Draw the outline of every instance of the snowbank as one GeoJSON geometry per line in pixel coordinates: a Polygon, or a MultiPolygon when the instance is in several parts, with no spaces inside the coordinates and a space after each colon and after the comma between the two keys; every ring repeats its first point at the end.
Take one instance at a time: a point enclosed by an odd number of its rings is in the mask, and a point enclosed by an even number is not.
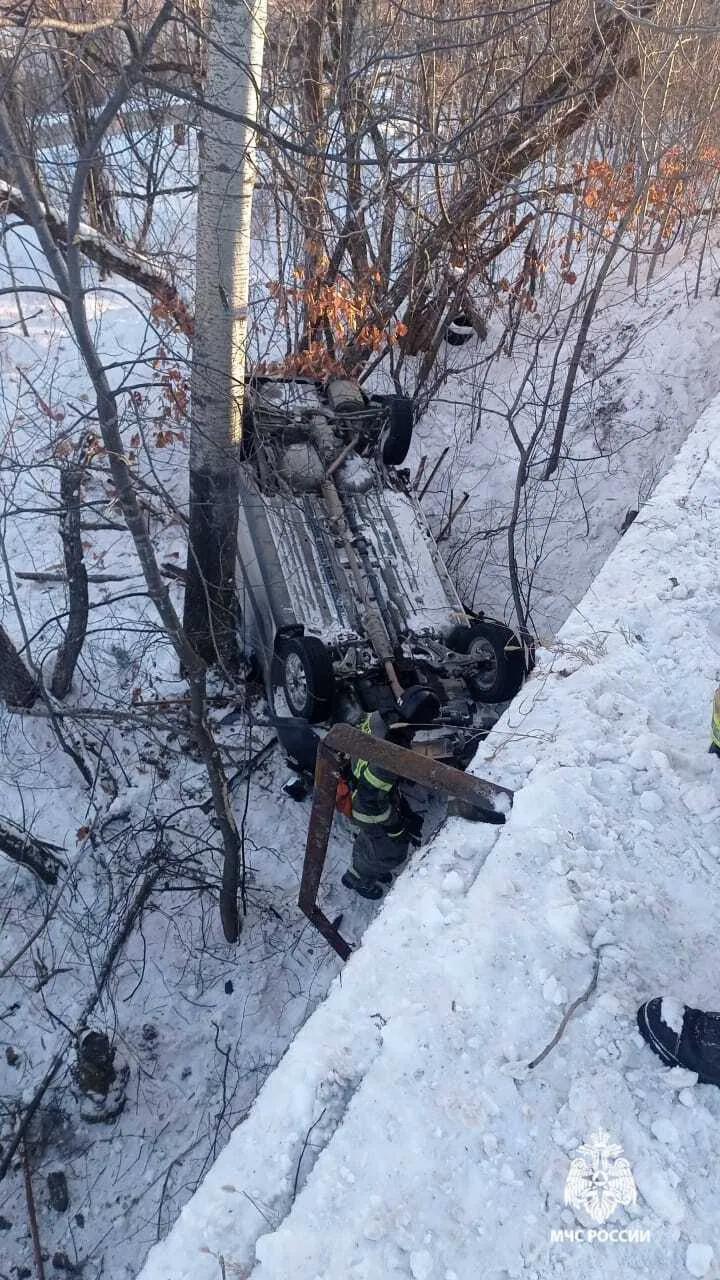
{"type": "Polygon", "coordinates": [[[512,816],[506,828],[476,827],[454,820],[405,873],[326,999],[300,1032],[169,1236],[149,1256],[140,1280],[216,1280],[219,1275],[257,1280],[388,1280],[497,1280],[508,1278],[717,1275],[720,1261],[720,1092],[664,1068],[638,1039],[633,1018],[640,999],[665,992],[710,1007],[720,1006],[720,834],[720,762],[707,754],[711,694],[720,669],[720,398],[701,419],[665,480],[611,557],[563,631],[561,650],[545,657],[535,678],[484,744],[474,768],[518,789],[512,816]],[[601,1128],[623,1147],[637,1185],[637,1203],[615,1212],[601,1241],[568,1237],[591,1222],[564,1205],[565,1179],[578,1146],[601,1128]],[[597,964],[597,983],[544,1060],[531,1071],[527,1066],[553,1038],[568,1004],[589,988],[597,964]]]}

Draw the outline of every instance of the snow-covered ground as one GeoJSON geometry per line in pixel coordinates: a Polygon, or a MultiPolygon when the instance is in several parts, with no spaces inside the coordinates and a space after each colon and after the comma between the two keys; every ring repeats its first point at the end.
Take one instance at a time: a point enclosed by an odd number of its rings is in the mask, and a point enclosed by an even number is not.
{"type": "MultiPolygon", "coordinates": [[[[102,752],[119,791],[115,800],[101,771],[90,793],[42,718],[1,716],[0,810],[63,847],[69,874],[56,891],[40,888],[26,871],[0,859],[2,998],[0,1002],[0,1144],[78,1016],[153,847],[158,822],[167,821],[174,864],[129,943],[94,1019],[114,1035],[118,1067],[129,1068],[128,1102],[112,1126],[88,1124],[68,1053],[40,1110],[28,1144],[43,1248],[82,1269],[85,1280],[125,1280],[136,1273],[149,1246],[165,1232],[340,967],[298,912],[296,900],[308,812],[280,793],[285,770],[272,758],[236,793],[248,864],[248,919],[239,949],[224,945],[217,916],[217,834],[197,805],[208,795],[201,769],[159,718],[142,720],[132,701],[181,697],[185,687],[142,588],[134,555],[99,459],[84,492],[92,503],[85,547],[89,572],[123,579],[91,584],[91,622],[69,703],[83,713],[70,729],[93,768],[102,752]],[[70,1210],[58,1214],[47,1203],[46,1175],[61,1168],[68,1178],[70,1210]],[[128,719],[92,719],[98,710],[128,719]]],[[[698,301],[693,300],[695,269],[677,251],[647,297],[633,297],[619,279],[591,334],[595,365],[588,365],[570,428],[583,461],[566,467],[547,504],[537,506],[537,534],[547,550],[538,572],[539,622],[550,637],[578,602],[616,539],[624,510],[648,494],[705,403],[718,391],[716,265],[708,253],[698,301]],[[624,323],[635,325],[637,341],[621,364],[602,374],[622,348],[624,323]],[[562,497],[562,517],[542,533],[562,497]]],[[[93,422],[88,385],[55,305],[42,296],[22,295],[29,337],[19,336],[15,299],[7,293],[0,307],[0,543],[4,554],[0,620],[48,677],[67,615],[64,584],[20,579],[17,573],[61,571],[58,483],[63,441],[93,422]]],[[[477,593],[475,603],[505,614],[508,601],[502,532],[485,559],[483,543],[464,545],[463,531],[480,536],[504,523],[516,467],[502,422],[490,414],[473,435],[477,374],[493,343],[450,352],[455,372],[419,427],[416,457],[427,451],[430,468],[442,442],[452,443],[447,470],[434,481],[425,501],[439,528],[450,486],[472,490],[450,546],[453,569],[477,593]]],[[[147,484],[153,540],[161,560],[181,566],[185,557],[183,519],[152,499],[163,486],[184,510],[187,443],[180,437],[157,451],[152,444],[164,398],[159,382],[167,368],[187,371],[187,343],[148,316],[148,299],[131,287],[90,272],[94,330],[114,384],[124,383],[124,435],[147,484]],[[162,343],[167,362],[155,366],[162,343]]],[[[384,1011],[400,999],[376,952],[380,997],[346,1062],[341,1043],[324,1116],[310,1135],[298,1187],[313,1151],[342,1113],[360,1075],[357,1062],[375,1058],[384,1011]]],[[[33,1266],[22,1175],[17,1167],[0,1188],[0,1273],[33,1266]]],[[[347,831],[334,836],[326,888],[329,914],[345,911],[344,931],[358,941],[376,909],[350,899],[338,882],[349,851],[347,831]]],[[[435,879],[421,873],[447,856],[436,850],[418,862],[418,875],[403,890],[425,928],[403,925],[408,960],[422,954],[435,911],[435,879]]],[[[171,242],[183,283],[189,282],[193,219],[190,200],[178,202],[154,231],[148,248],[171,242]]],[[[510,1004],[487,1004],[509,1045],[520,1025],[535,1048],[557,1009],[540,1001],[529,1012],[523,991],[515,1024],[510,1004]]],[[[520,777],[531,753],[547,767],[555,758],[551,730],[525,730],[523,701],[516,708],[518,740],[502,769],[520,777]]],[[[467,964],[448,960],[449,982],[471,977],[491,926],[511,939],[499,889],[488,883],[498,902],[480,918],[467,964]]],[[[48,279],[31,232],[16,225],[6,238],[17,281],[25,285],[48,279]]],[[[268,734],[248,718],[219,733],[230,774],[268,734]]],[[[512,394],[533,343],[531,333],[492,367],[497,404],[512,394]]],[[[703,724],[710,674],[695,698],[689,661],[672,687],[703,724]]],[[[284,1215],[288,1187],[269,1159],[266,1214],[271,1224],[284,1215]]],[[[325,1101],[282,1142],[300,1141],[289,1156],[293,1176],[306,1131],[326,1105],[325,1101]]],[[[257,271],[256,318],[270,311],[267,272],[257,271]]],[[[583,954],[561,981],[571,997],[590,963],[583,954]]],[[[479,864],[490,837],[473,830],[467,875],[479,864]]],[[[255,267],[268,227],[259,220],[255,267]]],[[[458,826],[447,833],[459,845],[465,832],[458,826]]],[[[532,829],[524,844],[537,848],[532,829]]]]}
{"type": "MultiPolygon", "coordinates": [[[[531,617],[536,635],[552,638],[583,595],[617,541],[627,511],[641,507],[671,463],[699,414],[720,390],[720,365],[713,355],[720,314],[720,302],[711,283],[720,269],[718,249],[709,252],[698,297],[694,297],[696,270],[681,244],[673,247],[650,283],[630,290],[622,262],[608,279],[589,333],[572,402],[565,455],[552,481],[541,480],[546,447],[537,448],[515,544],[522,582],[531,582],[531,617]]],[[[550,422],[558,410],[564,375],[554,367],[558,339],[549,327],[536,353],[534,344],[547,301],[524,325],[522,338],[509,355],[502,349],[488,366],[489,351],[501,345],[501,316],[493,316],[486,341],[444,351],[451,374],[420,423],[414,446],[414,463],[426,454],[425,477],[448,449],[423,501],[437,531],[444,529],[450,510],[468,496],[442,547],[467,604],[511,617],[507,537],[519,456],[507,426],[508,415],[524,444],[530,438],[547,401],[551,406],[550,422]]],[[[568,351],[559,360],[562,372],[568,351]]]]}
{"type": "Polygon", "coordinates": [[[717,1007],[720,973],[716,941],[720,924],[720,779],[717,760],[707,754],[710,700],[720,669],[720,600],[716,568],[720,518],[720,398],[703,415],[666,478],[607,562],[532,680],[481,748],[474,768],[517,790],[510,821],[500,830],[451,821],[401,878],[325,1001],[306,1023],[166,1241],[152,1252],[140,1280],[214,1280],[219,1274],[263,1280],[389,1279],[448,1280],[645,1275],[663,1279],[720,1274],[719,1166],[720,1092],[661,1064],[641,1042],[634,1025],[635,1008],[645,996],[671,993],[704,1007],[717,1007]],[[616,1210],[599,1239],[582,1233],[596,1224],[564,1203],[566,1177],[579,1147],[601,1129],[623,1148],[637,1187],[636,1203],[616,1210]],[[556,1044],[534,1069],[528,1066],[552,1040],[571,1001],[589,990],[556,1044]]]}
{"type": "MultiPolygon", "coordinates": [[[[286,768],[274,755],[233,792],[245,842],[248,914],[240,948],[224,943],[217,913],[217,832],[200,806],[208,796],[205,772],[167,722],[137,710],[137,701],[182,697],[186,688],[150,604],[100,456],[86,477],[84,519],[96,527],[83,532],[92,606],[86,641],[67,706],[81,712],[64,727],[94,771],[102,752],[114,784],[100,772],[89,789],[42,717],[0,716],[0,811],[61,847],[66,868],[57,887],[46,887],[5,857],[0,858],[0,1147],[78,1018],[144,872],[162,822],[172,860],[91,1019],[93,1028],[108,1028],[116,1044],[116,1068],[129,1074],[125,1108],[112,1124],[93,1124],[75,1079],[69,1050],[41,1106],[28,1143],[42,1246],[49,1253],[90,1277],[135,1275],[150,1245],[166,1230],[339,967],[313,936],[296,904],[308,809],[281,794],[286,768]],[[69,1209],[59,1213],[48,1204],[47,1175],[59,1171],[68,1179],[69,1209]]],[[[58,483],[64,441],[93,426],[92,399],[72,342],[53,304],[42,296],[23,295],[28,337],[20,335],[14,299],[5,295],[0,308],[0,546],[3,557],[0,620],[49,681],[67,607],[64,583],[23,579],[17,574],[62,572],[58,483]]],[[[155,434],[165,427],[161,381],[167,367],[184,369],[186,342],[152,321],[144,295],[110,280],[97,293],[92,324],[115,385],[130,383],[139,390],[122,400],[126,446],[137,451],[149,489],[145,491],[153,542],[160,561],[182,566],[186,555],[183,525],[158,494],[164,487],[183,509],[188,459],[180,422],[169,420],[178,438],[155,450],[155,434]],[[154,367],[161,341],[168,359],[154,367]]],[[[17,1165],[0,1185],[0,1273],[16,1276],[33,1264],[23,1177],[17,1165]]],[[[218,732],[229,777],[270,734],[253,720],[264,709],[253,705],[248,716],[218,732]]],[[[20,228],[7,237],[18,281],[35,283],[44,276],[32,233],[20,228]]],[[[347,837],[334,845],[332,874],[337,882],[347,855],[347,837]]],[[[182,608],[182,586],[170,580],[174,602],[182,608]]]]}

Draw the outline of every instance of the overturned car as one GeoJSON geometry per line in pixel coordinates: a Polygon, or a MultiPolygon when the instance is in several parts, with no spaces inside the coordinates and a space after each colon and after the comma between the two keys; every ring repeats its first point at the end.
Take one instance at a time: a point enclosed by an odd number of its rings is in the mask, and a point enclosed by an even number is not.
{"type": "Polygon", "coordinates": [[[404,397],[367,395],[355,382],[336,377],[324,382],[299,378],[256,377],[247,384],[240,479],[239,594],[246,652],[253,656],[276,710],[312,723],[357,719],[358,710],[385,710],[400,707],[403,691],[419,685],[434,693],[441,722],[487,729],[524,679],[527,658],[519,639],[504,623],[465,611],[402,464],[410,448],[413,426],[413,404],[404,397]]]}

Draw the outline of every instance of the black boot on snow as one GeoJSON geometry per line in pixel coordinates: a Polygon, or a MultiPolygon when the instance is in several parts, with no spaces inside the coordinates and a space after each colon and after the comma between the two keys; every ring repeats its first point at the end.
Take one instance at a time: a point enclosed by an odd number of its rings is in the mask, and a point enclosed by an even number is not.
{"type": "Polygon", "coordinates": [[[359,875],[350,867],[343,875],[341,882],[344,886],[352,890],[367,899],[376,900],[382,897],[386,888],[392,881],[392,875],[380,875],[373,879],[365,879],[359,875]]]}
{"type": "Polygon", "coordinates": [[[720,1085],[720,1014],[689,1008],[676,999],[654,998],[642,1005],[636,1014],[639,1032],[656,1054],[670,1067],[679,1066],[697,1073],[700,1083],[720,1085]]]}

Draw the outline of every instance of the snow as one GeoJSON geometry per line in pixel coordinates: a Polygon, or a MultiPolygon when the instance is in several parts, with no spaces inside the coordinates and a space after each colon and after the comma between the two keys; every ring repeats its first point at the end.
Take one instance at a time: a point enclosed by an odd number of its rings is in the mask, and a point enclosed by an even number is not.
{"type": "MultiPolygon", "coordinates": [[[[552,481],[541,481],[543,449],[536,453],[527,488],[527,516],[516,546],[521,580],[531,588],[531,612],[535,635],[552,638],[585,594],[618,539],[627,510],[642,508],[700,414],[720,389],[720,366],[707,347],[717,333],[720,299],[703,293],[689,302],[694,289],[690,261],[679,244],[668,253],[651,286],[628,290],[625,263],[612,272],[592,326],[572,404],[572,434],[565,457],[552,481]]],[[[530,440],[544,404],[557,406],[562,380],[552,366],[558,335],[540,319],[529,317],[523,344],[509,355],[502,340],[501,316],[491,316],[488,341],[445,350],[449,376],[416,430],[413,461],[427,454],[427,477],[444,447],[448,450],[423,502],[436,530],[442,530],[451,508],[465,492],[470,496],[442,547],[465,603],[496,616],[510,616],[507,528],[512,509],[519,454],[502,424],[512,409],[514,424],[522,440],[530,440]],[[534,340],[542,331],[537,368],[533,373],[534,340]],[[490,350],[495,353],[488,373],[490,350]]]]}
{"type": "Polygon", "coordinates": [[[692,1276],[700,1277],[706,1276],[713,1262],[714,1252],[712,1246],[700,1243],[696,1243],[688,1245],[685,1264],[688,1271],[692,1276]]]}
{"type": "Polygon", "coordinates": [[[662,999],[660,1010],[660,1016],[663,1022],[673,1031],[679,1036],[682,1032],[684,1013],[684,1006],[682,1002],[672,997],[666,997],[662,999]]]}
{"type": "MultiPolygon", "coordinates": [[[[590,337],[594,368],[617,356],[626,322],[637,328],[638,344],[613,373],[580,387],[571,428],[588,460],[563,472],[542,519],[561,496],[564,517],[552,527],[537,577],[544,606],[537,613],[548,648],[532,699],[524,696],[493,740],[502,779],[531,786],[506,833],[452,823],[432,851],[423,851],[368,937],[369,961],[357,956],[341,977],[349,1002],[339,1006],[337,988],[306,1046],[293,1046],[292,1068],[267,1085],[249,1156],[229,1156],[221,1180],[207,1184],[217,1203],[217,1223],[203,1196],[188,1206],[193,1273],[220,1274],[216,1256],[195,1254],[202,1245],[227,1258],[229,1277],[255,1266],[255,1240],[269,1235],[262,1274],[294,1275],[294,1266],[273,1258],[313,1184],[313,1164],[362,1101],[355,1141],[337,1161],[318,1219],[320,1239],[346,1204],[349,1274],[407,1274],[430,1263],[432,1278],[466,1280],[468,1260],[443,1238],[447,1221],[481,1267],[550,1275],[536,1226],[524,1224],[525,1210],[544,1225],[545,1178],[552,1188],[553,1225],[565,1225],[561,1190],[570,1156],[592,1127],[594,1059],[619,1062],[632,1037],[632,1001],[670,988],[692,1002],[713,1002],[713,978],[703,983],[693,967],[717,924],[702,897],[691,938],[664,937],[671,910],[689,920],[720,852],[712,834],[720,812],[715,769],[697,757],[720,639],[711,550],[703,567],[679,545],[661,603],[673,628],[658,643],[662,717],[635,713],[649,701],[616,698],[656,611],[638,593],[628,625],[608,618],[608,598],[627,604],[627,582],[582,605],[579,633],[557,641],[556,632],[617,540],[624,510],[649,494],[704,404],[720,389],[717,343],[716,255],[709,245],[698,301],[691,301],[697,264],[674,251],[647,297],[618,282],[590,337]],[[539,1097],[527,1063],[551,1037],[566,1004],[587,985],[595,952],[603,957],[598,993],[573,1019],[572,1033],[595,1017],[567,1097],[569,1031],[536,1074],[545,1084],[539,1097]],[[420,1169],[425,1137],[414,1126],[426,1114],[433,1146],[447,1142],[447,1161],[410,1189],[394,1173],[407,1129],[409,1159],[420,1169]],[[574,736],[543,715],[558,702],[557,684],[574,687],[574,736]],[[621,809],[611,839],[605,813],[618,786],[639,797],[628,833],[621,809]],[[680,765],[669,742],[665,685],[684,738],[680,765]],[[619,636],[609,687],[583,684],[608,669],[605,630],[619,636]],[[408,1105],[394,1111],[375,1102],[407,1079],[408,1105]],[[385,1160],[372,1187],[356,1159],[364,1149],[385,1160]],[[697,609],[705,626],[685,649],[683,620],[697,609]],[[559,816],[553,778],[558,770],[573,790],[559,816]],[[608,450],[596,456],[593,414],[607,422],[608,450]],[[606,729],[624,714],[634,726],[633,741],[606,729]],[[434,1218],[426,1204],[433,1176],[444,1190],[434,1218]],[[500,1242],[492,1214],[504,1216],[517,1239],[500,1242]],[[362,1121],[365,1106],[378,1109],[379,1140],[362,1121]],[[588,780],[608,792],[589,813],[588,780]],[[357,1260],[351,1240],[374,1241],[378,1247],[357,1260]],[[425,1090],[420,1069],[441,1083],[425,1090]],[[677,791],[688,813],[678,824],[677,791]],[[541,1145],[550,1132],[560,1151],[541,1145]]],[[[111,1127],[84,1125],[68,1057],[46,1102],[31,1151],[43,1248],[66,1250],[88,1279],[127,1280],[171,1223],[340,967],[296,909],[308,809],[279,794],[284,770],[272,759],[236,795],[249,863],[249,913],[238,951],[222,943],[214,895],[162,889],[127,947],[97,1019],[114,1031],[120,1063],[131,1066],[128,1106],[111,1127]],[[46,1203],[44,1177],[58,1167],[68,1174],[71,1210],[59,1216],[46,1203]]],[[[201,769],[149,716],[140,724],[80,721],[83,741],[103,748],[121,787],[117,803],[97,784],[91,798],[43,719],[3,717],[2,811],[65,847],[69,876],[49,896],[5,859],[0,862],[3,915],[0,967],[19,952],[51,908],[51,923],[3,983],[0,1048],[19,1054],[16,1066],[0,1052],[1,1142],[81,1008],[150,843],[148,823],[174,814],[180,855],[202,880],[218,883],[217,833],[195,808],[207,795],[201,769]]],[[[60,567],[56,445],[92,418],[92,401],[75,349],[53,301],[24,294],[29,337],[20,338],[12,295],[0,302],[3,544],[11,570],[60,567]]],[[[493,319],[489,343],[451,352],[451,376],[419,428],[418,445],[433,461],[443,441],[453,443],[448,466],[423,503],[442,529],[452,477],[473,491],[464,515],[477,532],[503,525],[517,465],[492,408],[514,393],[535,339],[530,331],[493,368],[490,410],[474,439],[476,392],[500,323],[493,319]]],[[[127,587],[92,586],[93,618],[69,705],[127,711],[135,687],[147,698],[183,695],[175,662],[144,597],[128,535],[122,531],[92,532],[89,569],[128,575],[127,587]]],[[[152,450],[163,369],[153,366],[162,343],[170,366],[187,370],[187,343],[148,316],[148,299],[133,287],[86,270],[91,326],[121,400],[126,442],[139,430],[149,437],[137,464],[185,509],[186,443],[152,450]]],[[[690,1072],[662,1072],[635,1043],[637,1081],[600,1090],[597,1103],[632,1152],[666,1119],[679,1135],[656,1159],[685,1170],[690,1151],[712,1168],[707,1092],[690,1072]],[[656,1084],[654,1110],[640,1097],[648,1071],[656,1084]]],[[[10,580],[39,668],[50,674],[67,604],[63,586],[10,580]]],[[[191,197],[158,203],[146,249],[191,294],[194,216],[191,197]]],[[[267,281],[277,274],[272,201],[260,190],[256,204],[254,339],[267,357],[276,354],[279,331],[267,281]]],[[[3,1185],[2,1271],[33,1265],[22,1179],[16,1170],[3,1185]]],[[[326,907],[356,942],[376,912],[340,889],[349,833],[337,829],[326,876],[326,907]]],[[[50,282],[31,231],[8,225],[5,238],[19,283],[50,282]]],[[[482,570],[476,603],[505,614],[508,602],[503,532],[482,570]]],[[[165,515],[150,525],[160,560],[184,563],[181,519],[165,515]]],[[[231,768],[264,739],[262,727],[243,721],[219,738],[231,768]]],[[[52,202],[61,209],[75,154],[48,145],[52,202]]],[[[682,1226],[704,1240],[713,1219],[712,1178],[682,1226]]],[[[87,483],[98,521],[119,517],[100,472],[87,483]]],[[[167,180],[186,182],[195,157],[172,147],[167,180]]],[[[655,554],[670,559],[677,523],[654,529],[655,554]]],[[[469,579],[460,535],[447,544],[456,580],[469,579]]],[[[16,611],[4,593],[2,621],[19,640],[16,611]]],[[[109,139],[125,166],[135,166],[125,139],[109,139]]],[[[315,1253],[317,1275],[335,1273],[321,1248],[315,1253]]],[[[122,225],[137,229],[138,207],[128,203],[122,225]]],[[[631,572],[653,579],[645,562],[631,572]]]]}
{"type": "Polygon", "coordinates": [[[718,1142],[720,1135],[720,1092],[681,1070],[667,1070],[640,1039],[633,1020],[640,1000],[669,992],[698,1007],[715,1007],[720,974],[715,938],[720,924],[720,852],[709,817],[716,807],[718,761],[707,753],[711,697],[720,669],[717,623],[717,546],[720,522],[720,398],[705,411],[666,477],[608,560],[526,687],[479,750],[474,769],[516,789],[514,808],[504,829],[450,821],[398,881],[330,992],[300,1031],[165,1241],[151,1251],[140,1280],[215,1280],[219,1269],[254,1280],[312,1280],[339,1275],[359,1280],[417,1277],[500,1280],[510,1277],[676,1277],[709,1274],[720,1246],[718,1142]],[[621,1145],[637,1183],[638,1200],[606,1223],[620,1238],[578,1243],[574,1232],[591,1224],[563,1201],[570,1160],[599,1128],[621,1145]],[[557,1032],[565,1004],[588,991],[597,962],[599,979],[540,1065],[527,1067],[557,1032]]]}
{"type": "Polygon", "coordinates": [[[673,1146],[678,1144],[679,1140],[679,1133],[677,1128],[670,1120],[661,1118],[653,1122],[651,1126],[653,1135],[660,1141],[673,1146]]]}

